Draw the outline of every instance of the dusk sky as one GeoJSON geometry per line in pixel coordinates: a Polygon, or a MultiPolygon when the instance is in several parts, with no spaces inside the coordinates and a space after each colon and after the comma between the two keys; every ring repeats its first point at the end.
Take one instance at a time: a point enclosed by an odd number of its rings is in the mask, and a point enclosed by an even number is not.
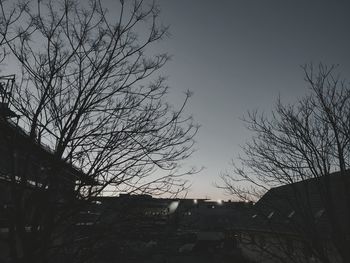
{"type": "MultiPolygon", "coordinates": [[[[232,171],[231,160],[237,160],[237,156],[242,152],[240,146],[249,140],[250,136],[241,119],[248,111],[257,109],[269,114],[279,95],[284,103],[292,103],[308,92],[300,65],[307,63],[339,64],[338,70],[344,78],[350,79],[350,36],[349,32],[350,20],[350,5],[349,1],[299,0],[282,1],[278,0],[157,0],[161,12],[161,23],[170,26],[170,37],[154,46],[156,52],[168,52],[173,58],[159,73],[168,77],[168,83],[170,87],[169,102],[175,106],[180,106],[185,97],[184,92],[190,89],[194,94],[186,107],[186,113],[193,116],[195,120],[201,127],[196,139],[196,153],[185,163],[190,166],[205,167],[199,174],[190,177],[192,187],[187,196],[195,198],[230,199],[223,191],[215,187],[214,183],[220,183],[219,174],[232,171]]],[[[115,5],[115,0],[104,0],[111,16],[115,5]]]]}
{"type": "Polygon", "coordinates": [[[193,186],[188,196],[200,198],[204,197],[230,199],[222,191],[213,186],[213,182],[219,182],[219,173],[230,170],[230,161],[235,159],[241,151],[240,146],[250,138],[240,118],[249,110],[257,109],[269,113],[279,94],[284,102],[293,102],[299,97],[307,93],[307,88],[303,80],[303,73],[299,65],[309,63],[340,64],[339,70],[344,78],[350,78],[350,37],[349,33],[350,19],[350,4],[346,1],[295,0],[291,1],[269,0],[258,1],[248,0],[223,0],[219,1],[199,0],[158,0],[162,12],[162,23],[170,25],[171,37],[158,46],[174,56],[161,73],[168,75],[168,82],[171,88],[171,101],[175,106],[188,88],[194,95],[187,108],[187,113],[192,114],[201,127],[197,140],[197,151],[187,164],[207,167],[202,172],[191,178],[193,186]]]}

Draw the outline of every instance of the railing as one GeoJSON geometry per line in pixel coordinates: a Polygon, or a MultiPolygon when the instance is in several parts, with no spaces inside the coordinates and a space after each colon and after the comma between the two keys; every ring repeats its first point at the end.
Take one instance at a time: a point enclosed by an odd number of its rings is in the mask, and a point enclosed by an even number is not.
{"type": "Polygon", "coordinates": [[[14,112],[10,110],[9,106],[11,102],[13,86],[15,81],[15,75],[9,75],[5,76],[0,76],[0,115],[3,117],[8,118],[17,117],[17,116],[14,112]]]}
{"type": "Polygon", "coordinates": [[[0,76],[0,102],[3,104],[8,104],[11,102],[12,94],[13,87],[15,79],[15,75],[9,75],[5,76],[0,76]]]}

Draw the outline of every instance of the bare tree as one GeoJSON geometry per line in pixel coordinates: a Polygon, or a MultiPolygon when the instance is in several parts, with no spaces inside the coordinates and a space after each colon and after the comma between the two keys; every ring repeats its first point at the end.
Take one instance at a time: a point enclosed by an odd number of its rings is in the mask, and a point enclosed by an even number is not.
{"type": "MultiPolygon", "coordinates": [[[[35,231],[40,237],[36,243],[22,235],[20,242],[26,261],[39,257],[43,261],[48,261],[50,241],[62,222],[69,222],[68,218],[78,209],[72,209],[72,202],[60,214],[56,208],[42,211],[42,207],[48,208],[53,200],[58,202],[61,189],[57,180],[63,168],[62,162],[69,163],[80,169],[84,175],[84,180],[75,180],[75,200],[90,200],[106,191],[161,194],[166,193],[175,194],[187,187],[182,175],[195,173],[194,169],[181,169],[181,162],[193,153],[193,138],[198,129],[190,117],[184,116],[184,108],[191,93],[186,94],[183,104],[176,110],[165,101],[168,88],[165,83],[165,78],[155,76],[169,59],[168,54],[155,54],[149,47],[167,36],[168,28],[158,22],[159,10],[156,4],[143,1],[119,1],[118,13],[109,13],[99,0],[93,0],[82,3],[72,0],[62,1],[30,1],[13,6],[10,2],[0,1],[2,22],[7,27],[1,29],[1,37],[8,53],[7,62],[16,61],[18,81],[14,92],[12,105],[21,116],[19,125],[28,132],[29,139],[34,143],[47,145],[53,155],[37,188],[44,190],[47,198],[40,200],[40,205],[32,202],[32,206],[37,206],[29,221],[36,226],[44,223],[45,227],[35,231]]],[[[29,180],[25,168],[18,177],[20,181],[25,183],[29,180]]],[[[18,231],[26,225],[19,218],[15,223],[18,231]]],[[[13,208],[20,214],[27,208],[22,205],[18,205],[13,208]]],[[[23,201],[27,196],[16,187],[17,195],[23,201]]]]}
{"type": "MultiPolygon", "coordinates": [[[[350,89],[346,81],[341,79],[337,74],[335,66],[328,67],[321,64],[315,71],[313,65],[307,65],[302,67],[305,73],[305,80],[310,89],[310,94],[301,99],[295,105],[284,105],[279,99],[270,117],[253,111],[244,120],[249,130],[253,132],[252,140],[243,147],[244,156],[240,158],[240,163],[234,162],[234,173],[221,175],[224,189],[241,198],[252,198],[256,200],[261,194],[274,187],[294,183],[309,179],[316,180],[326,216],[331,228],[331,242],[335,247],[343,262],[349,262],[350,258],[349,250],[350,216],[349,176],[348,174],[350,153],[349,149],[350,135],[350,89]],[[332,176],[333,172],[339,172],[342,187],[338,187],[337,192],[332,191],[332,176]],[[342,217],[335,211],[339,200],[343,200],[342,205],[342,217]]],[[[303,220],[304,226],[308,225],[308,231],[304,231],[303,237],[306,241],[310,241],[311,248],[316,257],[323,262],[332,262],[325,251],[325,245],[316,238],[318,233],[310,229],[317,229],[312,213],[305,213],[303,220]]],[[[295,191],[294,199],[301,195],[295,191]]],[[[304,194],[303,198],[313,198],[304,194]]],[[[304,200],[304,204],[309,204],[308,200],[304,200]]]]}

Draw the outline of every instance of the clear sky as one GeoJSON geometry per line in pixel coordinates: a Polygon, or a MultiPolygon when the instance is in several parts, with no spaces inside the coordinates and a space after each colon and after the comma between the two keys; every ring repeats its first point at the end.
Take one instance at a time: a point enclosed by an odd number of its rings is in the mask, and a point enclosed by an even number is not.
{"type": "MultiPolygon", "coordinates": [[[[240,118],[250,110],[258,109],[267,113],[271,111],[276,98],[280,95],[283,102],[292,102],[307,92],[300,65],[308,63],[340,64],[339,70],[343,77],[350,79],[350,2],[343,0],[217,0],[157,0],[161,13],[161,19],[163,23],[170,26],[170,37],[156,46],[157,51],[166,51],[174,57],[162,70],[161,74],[168,76],[168,83],[170,87],[169,101],[176,106],[182,102],[185,90],[191,90],[194,94],[186,110],[202,126],[197,137],[197,151],[186,164],[206,167],[202,172],[190,178],[193,185],[187,197],[222,199],[230,199],[222,191],[214,186],[214,182],[219,182],[219,173],[230,170],[230,161],[235,160],[241,152],[240,146],[249,140],[249,134],[240,118]]],[[[103,0],[112,15],[116,0],[103,0]]]]}
{"type": "Polygon", "coordinates": [[[300,65],[307,63],[339,64],[342,76],[350,79],[350,5],[348,1],[298,0],[283,1],[279,0],[159,0],[163,23],[170,25],[171,37],[162,43],[159,48],[166,50],[173,55],[173,59],[164,69],[163,73],[168,76],[168,82],[171,87],[171,97],[175,105],[185,90],[189,89],[195,93],[187,109],[202,126],[197,137],[197,151],[188,163],[207,167],[203,172],[191,178],[193,186],[188,196],[230,199],[213,186],[213,182],[219,181],[218,175],[225,170],[230,170],[230,160],[236,158],[241,151],[239,146],[249,140],[249,135],[240,119],[248,110],[257,109],[269,112],[279,94],[284,102],[293,102],[308,91],[303,81],[303,75],[300,65]]]}

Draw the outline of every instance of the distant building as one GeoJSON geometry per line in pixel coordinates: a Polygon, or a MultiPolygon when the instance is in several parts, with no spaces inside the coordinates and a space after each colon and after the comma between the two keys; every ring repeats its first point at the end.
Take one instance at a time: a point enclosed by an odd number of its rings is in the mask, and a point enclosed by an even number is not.
{"type": "Polygon", "coordinates": [[[81,232],[81,240],[87,240],[96,233],[106,233],[105,238],[100,239],[98,252],[107,261],[114,261],[124,253],[128,256],[145,253],[151,245],[164,253],[178,253],[185,250],[208,252],[224,249],[231,252],[235,247],[235,237],[232,231],[241,214],[252,205],[245,203],[217,201],[211,201],[203,199],[161,198],[154,198],[149,195],[140,195],[122,194],[114,197],[106,196],[97,198],[87,210],[82,211],[78,226],[81,232]]]}

